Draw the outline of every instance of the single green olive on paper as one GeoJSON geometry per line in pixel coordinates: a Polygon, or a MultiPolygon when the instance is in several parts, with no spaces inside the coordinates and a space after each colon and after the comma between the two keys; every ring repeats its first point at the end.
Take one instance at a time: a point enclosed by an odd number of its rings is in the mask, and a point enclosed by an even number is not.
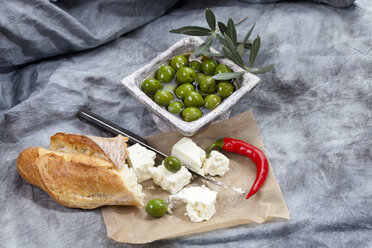
{"type": "Polygon", "coordinates": [[[159,198],[155,198],[155,199],[150,200],[147,204],[145,209],[148,214],[152,217],[157,218],[164,216],[168,209],[167,205],[165,204],[164,200],[163,200],[159,198]]]}

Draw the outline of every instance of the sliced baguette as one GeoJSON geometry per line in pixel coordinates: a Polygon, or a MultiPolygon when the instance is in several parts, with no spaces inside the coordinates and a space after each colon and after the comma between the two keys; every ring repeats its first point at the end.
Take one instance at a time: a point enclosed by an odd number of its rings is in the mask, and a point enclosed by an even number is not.
{"type": "MultiPolygon", "coordinates": [[[[138,206],[143,205],[144,194],[141,192],[142,188],[137,182],[137,177],[134,171],[125,164],[125,158],[122,160],[120,170],[115,166],[110,157],[103,152],[103,149],[90,139],[83,139],[87,136],[80,136],[65,134],[58,134],[51,142],[51,148],[56,150],[55,151],[42,148],[29,148],[21,152],[17,161],[17,167],[20,175],[25,181],[38,187],[45,191],[57,202],[67,207],[90,209],[105,205],[129,205],[138,206]],[[64,149],[59,145],[64,144],[64,149]]],[[[116,158],[126,157],[122,154],[127,153],[125,149],[117,149],[122,152],[116,158]]],[[[104,138],[106,143],[109,141],[109,138],[104,138]]],[[[113,153],[119,153],[117,150],[113,153]]]]}

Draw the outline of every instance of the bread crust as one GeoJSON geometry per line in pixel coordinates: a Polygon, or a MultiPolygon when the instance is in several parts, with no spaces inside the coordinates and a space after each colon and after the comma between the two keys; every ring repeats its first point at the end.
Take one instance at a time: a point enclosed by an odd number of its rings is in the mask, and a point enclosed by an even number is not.
{"type": "MultiPolygon", "coordinates": [[[[56,201],[64,206],[74,208],[93,209],[105,205],[127,205],[138,206],[143,205],[143,199],[144,195],[141,191],[141,185],[137,185],[137,179],[133,169],[129,169],[127,165],[122,165],[120,170],[112,163],[111,159],[106,159],[90,155],[83,153],[70,153],[54,151],[42,148],[32,147],[21,152],[17,160],[17,168],[20,175],[25,181],[40,188],[56,201]]],[[[68,144],[76,144],[91,151],[98,152],[100,147],[90,139],[84,136],[74,135],[59,134],[52,137],[54,142],[57,144],[62,140],[68,144]]]]}
{"type": "Polygon", "coordinates": [[[68,134],[59,132],[61,133],[57,133],[51,137],[50,145],[49,149],[55,151],[59,151],[69,153],[84,154],[95,157],[103,159],[114,164],[118,168],[124,165],[126,157],[128,156],[127,147],[127,143],[128,137],[124,137],[120,135],[114,138],[106,138],[74,134],[68,134]]]}

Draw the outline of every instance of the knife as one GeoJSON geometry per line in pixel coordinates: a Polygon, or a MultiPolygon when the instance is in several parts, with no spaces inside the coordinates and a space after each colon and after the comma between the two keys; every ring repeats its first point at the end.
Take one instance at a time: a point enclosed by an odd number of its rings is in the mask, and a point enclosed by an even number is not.
{"type": "MultiPolygon", "coordinates": [[[[77,116],[81,121],[91,125],[104,132],[109,134],[113,136],[122,135],[128,137],[128,144],[132,145],[138,143],[148,149],[154,151],[158,155],[164,158],[168,157],[167,155],[152,147],[147,143],[145,139],[107,120],[100,116],[89,111],[90,110],[82,109],[77,113],[77,116]]],[[[191,173],[200,177],[216,185],[226,187],[226,185],[221,182],[215,180],[211,178],[205,176],[195,171],[187,165],[185,166],[191,173]]]]}

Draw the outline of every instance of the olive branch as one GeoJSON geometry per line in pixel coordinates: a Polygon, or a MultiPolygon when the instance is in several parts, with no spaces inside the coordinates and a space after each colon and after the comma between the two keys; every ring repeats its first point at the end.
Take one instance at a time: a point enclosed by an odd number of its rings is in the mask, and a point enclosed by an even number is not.
{"type": "Polygon", "coordinates": [[[216,26],[216,17],[212,10],[206,9],[205,15],[209,28],[197,26],[186,26],[181,28],[170,30],[171,33],[183,34],[193,36],[207,36],[206,40],[201,45],[200,44],[192,55],[193,58],[199,57],[203,55],[219,57],[225,57],[229,59],[244,70],[240,72],[223,73],[212,76],[216,80],[227,80],[239,77],[246,72],[249,72],[255,74],[263,74],[270,71],[274,67],[274,63],[262,68],[253,67],[256,58],[260,49],[261,41],[259,34],[252,42],[248,41],[255,26],[255,22],[245,36],[242,42],[237,42],[237,37],[236,26],[247,19],[246,17],[235,24],[230,17],[226,25],[222,22],[218,22],[216,26]],[[211,53],[209,50],[213,42],[217,38],[221,45],[222,49],[221,53],[211,53]],[[250,50],[249,62],[247,66],[242,58],[246,50],[250,50]]]}

